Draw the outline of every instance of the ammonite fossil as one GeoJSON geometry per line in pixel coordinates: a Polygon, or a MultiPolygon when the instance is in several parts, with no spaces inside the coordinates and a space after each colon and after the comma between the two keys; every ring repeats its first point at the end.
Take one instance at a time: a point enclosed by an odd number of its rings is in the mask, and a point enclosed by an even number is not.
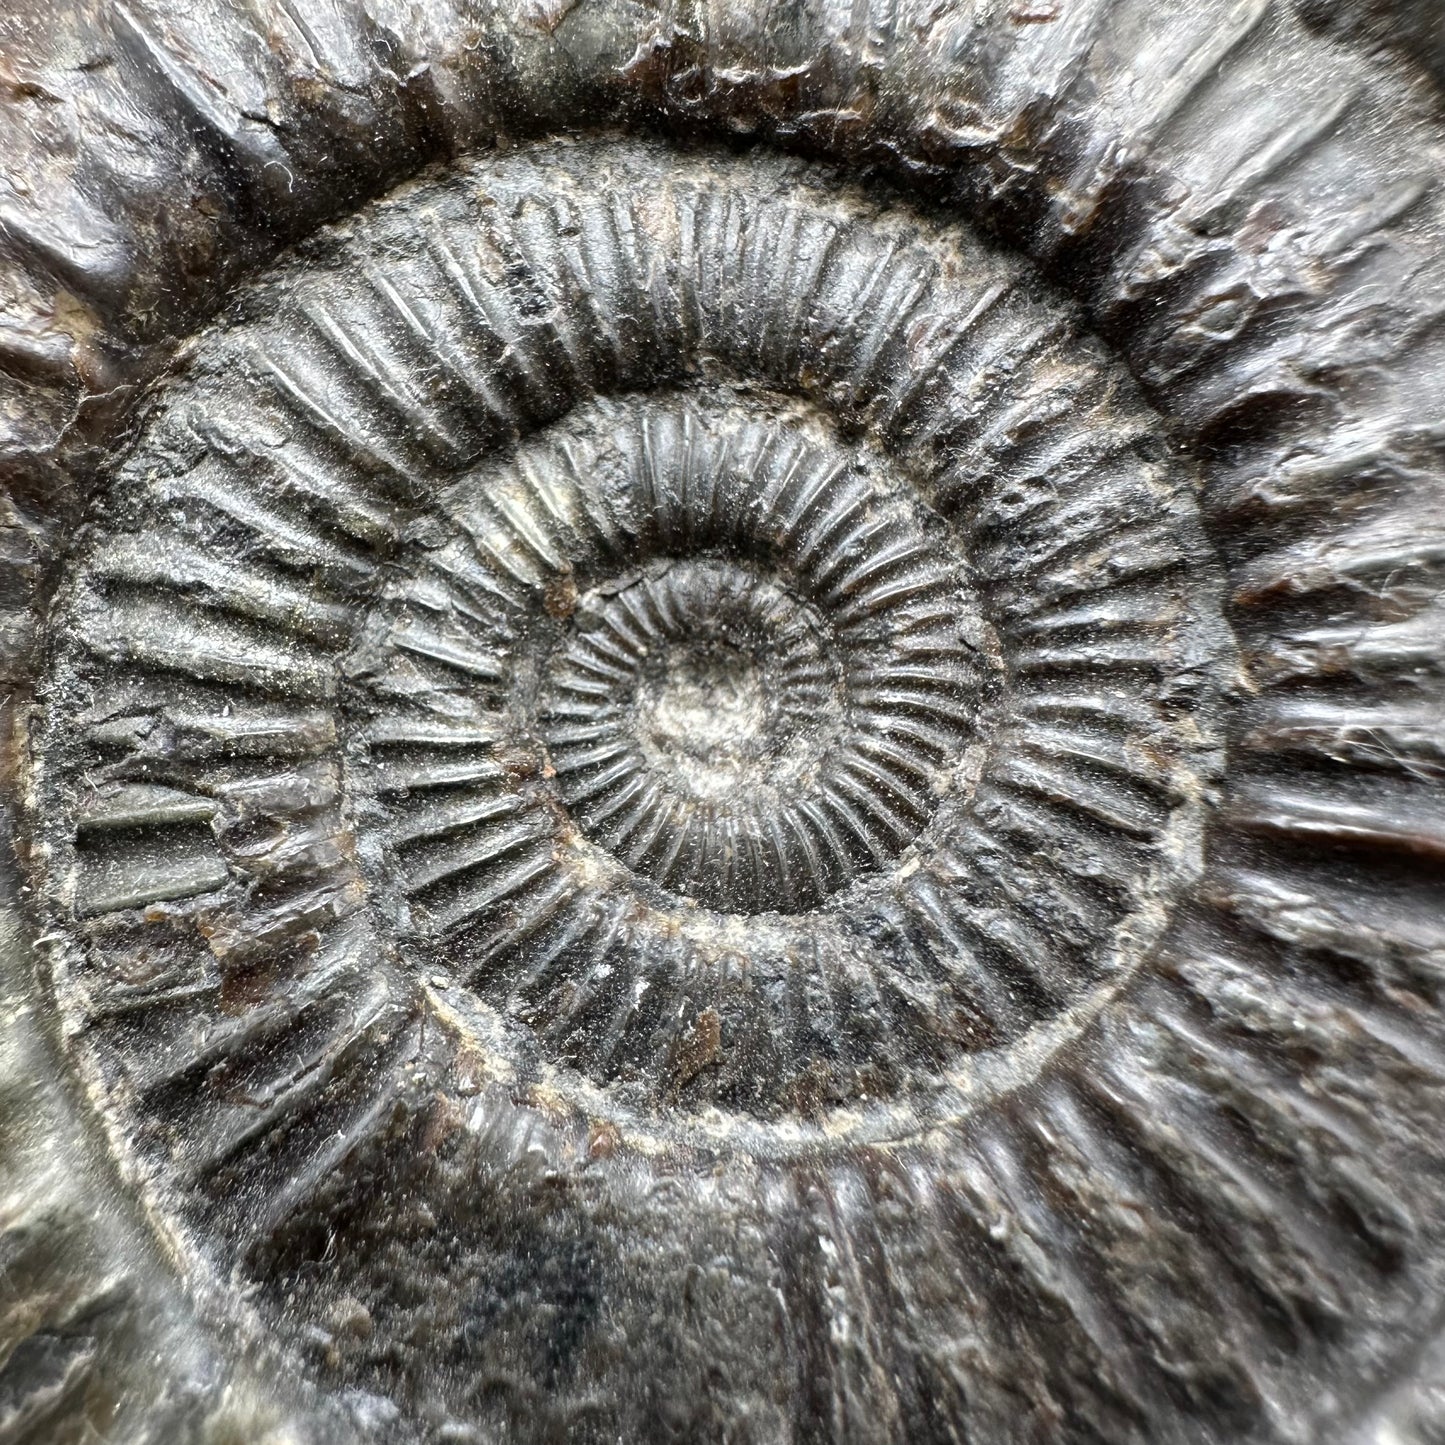
{"type": "Polygon", "coordinates": [[[1445,238],[1435,34],[1427,13],[1251,0],[1173,8],[1131,0],[359,6],[276,0],[194,7],[139,3],[4,17],[3,343],[9,814],[0,1215],[0,1440],[959,1442],[1423,1442],[1437,1438],[1445,1270],[1442,512],[1445,238]]]}

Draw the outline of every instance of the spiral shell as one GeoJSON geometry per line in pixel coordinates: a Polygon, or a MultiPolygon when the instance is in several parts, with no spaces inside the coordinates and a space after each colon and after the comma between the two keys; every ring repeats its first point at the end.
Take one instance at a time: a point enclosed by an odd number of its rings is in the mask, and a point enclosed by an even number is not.
{"type": "MultiPolygon", "coordinates": [[[[1125,376],[1027,276],[894,206],[886,220],[820,175],[612,144],[545,149],[412,194],[354,226],[327,261],[197,353],[127,466],[115,512],[79,567],[55,693],[86,700],[83,715],[54,708],[41,746],[58,814],[84,775],[109,781],[74,812],[77,845],[51,860],[56,895],[99,919],[194,895],[241,948],[302,932],[326,961],[332,932],[316,916],[321,879],[336,932],[395,964],[400,994],[431,981],[467,991],[454,1008],[519,1074],[576,1095],[586,1123],[664,1133],[699,1108],[814,1125],[842,1105],[879,1138],[967,1109],[961,1096],[1067,1032],[1138,960],[1198,862],[1200,796],[1215,755],[1212,689],[1228,649],[1188,481],[1125,376]],[[271,698],[270,729],[297,731],[307,702],[335,747],[310,750],[301,770],[153,756],[154,718],[247,717],[257,693],[271,698]],[[212,827],[218,797],[238,813],[212,827]]],[[[138,938],[101,926],[80,976],[132,977],[138,938]]],[[[155,1089],[198,1067],[181,1047],[155,1089]]]]}
{"type": "Polygon", "coordinates": [[[1441,156],[1423,112],[1313,15],[1263,1],[1162,18],[1124,0],[998,7],[882,6],[781,18],[740,4],[647,22],[604,0],[491,18],[407,73],[406,134],[383,158],[341,141],[371,95],[348,23],[295,0],[214,17],[209,71],[143,6],[105,21],[159,111],[205,141],[229,208],[148,312],[138,278],[93,367],[116,398],[163,362],[147,348],[191,332],[136,412],[75,420],[53,447],[93,496],[25,611],[34,706],[16,748],[26,927],[44,961],[27,992],[100,1129],[34,1128],[119,1204],[103,1226],[65,1215],[0,1240],[125,1239],[33,1260],[27,1344],[0,1371],[0,1437],[68,1421],[168,1439],[1156,1442],[1355,1440],[1430,1419],[1409,1362],[1430,1359],[1445,1240],[1439,1161],[1439,516],[1440,204],[1418,167],[1441,156]],[[350,77],[324,102],[289,74],[296,115],[246,87],[274,64],[350,77]],[[228,310],[208,322],[185,296],[193,268],[227,284],[228,310]],[[107,1404],[158,1351],[176,1361],[163,1389],[107,1404]],[[124,1290],[92,1281],[97,1258],[137,1259],[124,1290]]]}

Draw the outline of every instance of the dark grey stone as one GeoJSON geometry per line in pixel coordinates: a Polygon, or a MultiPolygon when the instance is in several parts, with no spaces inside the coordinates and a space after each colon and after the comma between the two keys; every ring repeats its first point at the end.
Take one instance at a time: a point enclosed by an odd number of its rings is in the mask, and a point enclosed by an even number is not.
{"type": "Polygon", "coordinates": [[[0,623],[7,775],[0,1039],[0,1441],[664,1441],[1159,1445],[1169,1442],[1424,1442],[1442,1438],[1445,737],[1445,265],[1438,20],[1427,6],[1081,0],[759,1],[19,3],[0,17],[0,623]]]}

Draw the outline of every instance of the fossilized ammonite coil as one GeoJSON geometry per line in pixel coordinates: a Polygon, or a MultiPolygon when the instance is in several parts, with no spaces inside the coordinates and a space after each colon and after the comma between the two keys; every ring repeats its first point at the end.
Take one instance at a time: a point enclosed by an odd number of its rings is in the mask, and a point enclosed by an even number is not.
{"type": "MultiPolygon", "coordinates": [[[[56,697],[39,750],[52,816],[70,808],[75,839],[46,860],[52,895],[87,918],[88,949],[68,960],[100,1058],[151,1050],[179,979],[135,988],[163,904],[195,896],[212,923],[191,933],[181,1039],[125,1110],[133,1138],[163,1095],[184,1111],[220,1040],[193,1032],[221,958],[306,939],[297,974],[389,971],[400,996],[434,984],[449,1023],[518,1075],[577,1096],[583,1114],[663,1133],[702,1107],[810,1125],[893,1136],[975,1106],[981,1084],[1036,1062],[1129,972],[1200,865],[1200,803],[1215,754],[1214,682],[1229,656],[1190,482],[1126,375],[1026,273],[896,204],[883,213],[824,173],[618,143],[545,148],[406,193],[338,237],[293,288],[278,280],[196,353],[137,448],[66,598],[56,697]],[[117,989],[132,1002],[119,1039],[99,1023],[117,989]],[[247,764],[226,735],[259,729],[265,758],[247,764]],[[170,731],[182,721],[217,744],[177,753],[170,731]]],[[[227,1068],[245,1068],[272,1039],[225,1027],[227,1068]]],[[[248,1160],[245,1129],[201,1173],[248,1160]]]]}
{"type": "Polygon", "coordinates": [[[0,656],[10,680],[16,845],[0,951],[0,1442],[112,1438],[160,1445],[676,1441],[764,1445],[1392,1445],[1430,1441],[1445,1278],[1442,508],[1445,266],[1439,123],[1368,8],[1090,0],[765,5],[574,0],[467,9],[232,0],[196,11],[133,0],[99,19],[74,6],[61,70],[0,79],[0,145],[25,159],[0,207],[0,361],[19,389],[0,409],[0,656]]]}

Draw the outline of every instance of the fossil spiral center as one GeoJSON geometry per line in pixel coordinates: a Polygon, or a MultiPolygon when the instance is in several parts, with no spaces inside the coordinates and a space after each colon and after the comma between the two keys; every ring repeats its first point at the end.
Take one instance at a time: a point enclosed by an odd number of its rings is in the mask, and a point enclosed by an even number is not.
{"type": "MultiPolygon", "coordinates": [[[[651,768],[671,778],[680,795],[721,805],[738,790],[796,772],[803,760],[802,737],[808,722],[799,712],[800,699],[787,687],[787,649],[805,647],[814,672],[823,660],[804,628],[791,616],[796,610],[775,587],[752,587],[745,578],[729,579],[721,569],[693,570],[691,583],[676,570],[666,580],[637,583],[613,603],[636,611],[661,604],[661,638],[640,644],[631,694],[631,727],[639,749],[651,768]]],[[[594,614],[590,622],[605,627],[605,617],[594,614]]]]}
{"type": "MultiPolygon", "coordinates": [[[[776,891],[775,868],[760,838],[796,834],[827,770],[847,709],[824,619],[787,589],[735,563],[695,559],[671,562],[655,573],[582,599],[554,666],[540,726],[566,803],[588,836],[664,886],[726,908],[753,909],[786,902],[776,891]]],[[[828,882],[815,875],[797,899],[810,904],[823,895],[828,882]]]]}
{"type": "Polygon", "coordinates": [[[722,642],[670,648],[660,668],[640,684],[638,699],[639,736],[648,754],[672,767],[690,792],[701,798],[720,799],[745,776],[746,766],[767,750],[770,739],[762,670],[748,653],[722,642]]]}

